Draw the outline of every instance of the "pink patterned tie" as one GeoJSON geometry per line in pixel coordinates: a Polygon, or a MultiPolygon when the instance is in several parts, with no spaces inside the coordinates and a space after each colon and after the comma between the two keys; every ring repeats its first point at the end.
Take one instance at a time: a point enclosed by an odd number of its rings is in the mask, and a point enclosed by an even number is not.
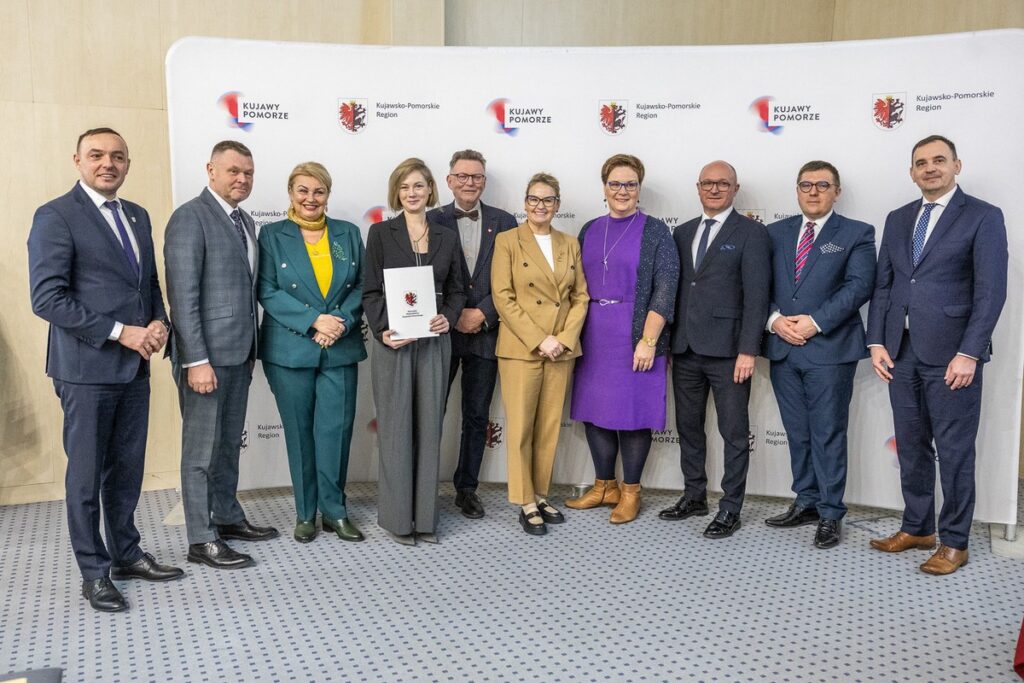
{"type": "Polygon", "coordinates": [[[808,221],[797,247],[795,263],[795,281],[797,284],[800,280],[802,271],[806,263],[814,241],[814,232],[815,222],[808,221]]]}

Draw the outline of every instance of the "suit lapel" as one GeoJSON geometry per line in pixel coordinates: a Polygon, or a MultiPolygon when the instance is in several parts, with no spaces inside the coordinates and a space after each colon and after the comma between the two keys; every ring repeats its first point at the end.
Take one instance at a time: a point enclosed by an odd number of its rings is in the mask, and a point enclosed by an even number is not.
{"type": "Polygon", "coordinates": [[[409,266],[416,266],[416,258],[413,252],[403,212],[399,212],[397,216],[390,221],[389,232],[398,250],[403,256],[409,266]]]}
{"type": "Polygon", "coordinates": [[[919,267],[924,261],[934,244],[944,238],[953,224],[962,212],[964,203],[963,194],[958,188],[939,218],[925,244],[917,267],[919,267]]]}
{"type": "MultiPolygon", "coordinates": [[[[697,272],[699,273],[704,271],[721,250],[721,246],[729,242],[738,225],[737,213],[734,209],[729,215],[713,240],[708,244],[708,248],[697,272]]],[[[703,226],[703,220],[701,219],[697,225],[703,226]]],[[[692,257],[692,247],[691,249],[691,259],[692,257]]]]}
{"type": "Polygon", "coordinates": [[[325,298],[328,302],[338,295],[343,283],[347,280],[349,271],[352,265],[352,260],[354,252],[352,243],[347,234],[343,233],[340,227],[328,221],[328,234],[329,248],[332,260],[332,279],[328,293],[325,298]],[[341,253],[336,254],[335,244],[339,246],[341,253]]]}
{"type": "Polygon", "coordinates": [[[497,216],[492,210],[481,202],[480,204],[481,210],[479,250],[477,257],[474,271],[471,275],[471,280],[475,280],[491,257],[493,249],[494,239],[497,232],[497,216]]]}
{"type": "Polygon", "coordinates": [[[680,238],[685,251],[683,264],[684,269],[688,269],[689,274],[693,274],[695,270],[693,258],[693,242],[698,232],[703,224],[702,219],[698,219],[696,223],[693,227],[687,227],[680,238]]]}
{"type": "Polygon", "coordinates": [[[552,246],[554,265],[553,274],[556,285],[562,282],[566,275],[568,268],[568,241],[563,232],[551,228],[552,242],[552,246]]]}
{"type": "MultiPolygon", "coordinates": [[[[830,242],[839,228],[840,221],[838,213],[833,212],[833,214],[817,234],[808,254],[808,258],[801,273],[801,278],[799,283],[795,283],[794,292],[796,292],[804,282],[806,282],[813,268],[821,253],[821,246],[830,242]]],[[[798,219],[798,234],[802,233],[802,217],[798,219]]],[[[795,258],[796,250],[795,246],[793,252],[794,272],[795,274],[795,258]]]]}
{"type": "Polygon", "coordinates": [[[317,298],[322,297],[309,256],[305,246],[305,241],[298,226],[294,222],[288,221],[281,233],[283,238],[281,242],[284,253],[284,262],[295,269],[296,275],[304,287],[317,298]]]}
{"type": "MultiPolygon", "coordinates": [[[[80,186],[75,185],[75,197],[81,206],[85,214],[89,216],[95,228],[100,231],[102,240],[107,244],[107,252],[115,266],[129,282],[136,286],[138,282],[129,264],[120,241],[114,234],[110,226],[90,197],[80,186]]],[[[139,243],[140,257],[140,278],[142,266],[141,262],[142,246],[137,234],[135,240],[139,243]]]]}
{"type": "Polygon", "coordinates": [[[544,256],[528,223],[525,223],[517,228],[520,246],[528,261],[541,270],[541,271],[550,281],[554,282],[554,272],[544,256]]]}
{"type": "MultiPolygon", "coordinates": [[[[235,251],[244,262],[246,269],[252,278],[252,272],[248,257],[247,248],[242,242],[238,235],[234,223],[214,196],[208,186],[201,194],[202,200],[213,214],[217,226],[235,246],[235,251]]],[[[238,208],[242,222],[247,234],[247,239],[253,239],[254,231],[249,229],[245,216],[245,212],[238,208]]]]}

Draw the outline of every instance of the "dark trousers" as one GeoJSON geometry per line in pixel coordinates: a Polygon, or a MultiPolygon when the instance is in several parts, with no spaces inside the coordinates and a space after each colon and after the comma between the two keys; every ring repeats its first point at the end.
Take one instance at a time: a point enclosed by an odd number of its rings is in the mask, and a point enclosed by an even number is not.
{"type": "Polygon", "coordinates": [[[246,518],[237,498],[240,447],[245,420],[252,367],[249,363],[231,366],[214,366],[218,387],[209,394],[199,394],[188,387],[186,367],[176,373],[182,419],[181,487],[188,544],[206,543],[218,538],[216,526],[239,523],[246,518]]]}
{"type": "Polygon", "coordinates": [[[953,391],[944,383],[945,366],[925,365],[914,353],[912,336],[905,334],[889,386],[890,399],[893,411],[896,442],[905,507],[901,529],[911,535],[930,535],[936,531],[934,496],[937,459],[944,504],[939,513],[938,530],[941,542],[956,549],[967,549],[975,499],[975,444],[980,418],[983,364],[979,363],[971,386],[953,391]]]}
{"type": "Polygon", "coordinates": [[[453,483],[456,490],[463,489],[476,490],[486,441],[489,422],[489,411],[496,384],[498,364],[496,359],[488,359],[473,355],[456,356],[452,355],[448,383],[448,394],[461,364],[462,370],[461,386],[462,394],[461,438],[458,463],[453,476],[453,483]]]}
{"type": "Polygon", "coordinates": [[[852,395],[856,362],[831,365],[818,365],[806,360],[800,352],[792,352],[784,360],[771,362],[770,376],[789,444],[793,477],[793,490],[796,495],[795,504],[801,507],[815,507],[822,519],[843,519],[847,509],[843,501],[845,490],[848,458],[847,441],[850,402],[852,395]]]}
{"type": "Polygon", "coordinates": [[[673,354],[672,375],[676,422],[680,443],[680,457],[685,486],[685,496],[689,499],[699,501],[706,499],[707,491],[705,422],[709,389],[713,396],[718,418],[718,429],[724,441],[724,472],[721,485],[724,493],[719,505],[720,510],[739,514],[743,504],[749,460],[749,429],[748,406],[752,379],[740,384],[733,383],[735,358],[720,358],[701,355],[690,350],[682,354],[673,354]]]}
{"type": "Polygon", "coordinates": [[[53,380],[64,414],[63,441],[68,460],[65,483],[67,516],[71,543],[83,579],[92,580],[108,576],[111,564],[128,565],[142,557],[139,532],[133,519],[141,491],[148,426],[150,391],[149,377],[140,375],[127,384],[76,384],[53,380]],[[100,534],[101,509],[105,528],[106,544],[100,534]]]}

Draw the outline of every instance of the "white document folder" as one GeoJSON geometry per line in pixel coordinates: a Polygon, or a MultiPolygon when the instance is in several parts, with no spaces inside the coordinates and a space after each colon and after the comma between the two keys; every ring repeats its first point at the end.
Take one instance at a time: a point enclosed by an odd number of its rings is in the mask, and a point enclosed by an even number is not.
{"type": "Polygon", "coordinates": [[[418,266],[420,267],[384,268],[384,287],[390,328],[394,331],[391,338],[395,340],[421,338],[439,336],[429,330],[430,320],[437,315],[436,293],[434,286],[433,266],[418,266]]]}

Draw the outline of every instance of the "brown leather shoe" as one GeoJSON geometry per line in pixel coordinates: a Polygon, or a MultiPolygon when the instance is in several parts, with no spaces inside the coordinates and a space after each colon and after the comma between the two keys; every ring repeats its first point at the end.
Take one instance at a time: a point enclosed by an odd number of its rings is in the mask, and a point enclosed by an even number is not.
{"type": "Polygon", "coordinates": [[[635,484],[628,484],[622,483],[619,488],[620,494],[620,500],[611,513],[609,521],[614,524],[628,523],[636,519],[640,508],[641,500],[641,486],[639,483],[635,484]]]}
{"type": "Polygon", "coordinates": [[[592,487],[582,496],[564,501],[566,506],[573,509],[589,509],[603,505],[617,505],[621,499],[616,479],[604,480],[597,479],[592,487]]]}
{"type": "Polygon", "coordinates": [[[923,572],[935,575],[949,575],[968,563],[969,554],[966,549],[959,550],[940,543],[938,550],[924,563],[919,567],[923,572]]]}
{"type": "Polygon", "coordinates": [[[924,536],[914,536],[902,531],[899,531],[894,534],[884,539],[874,539],[870,541],[870,546],[875,549],[885,552],[893,553],[902,552],[909,549],[930,549],[934,548],[936,539],[935,534],[924,536]]]}

